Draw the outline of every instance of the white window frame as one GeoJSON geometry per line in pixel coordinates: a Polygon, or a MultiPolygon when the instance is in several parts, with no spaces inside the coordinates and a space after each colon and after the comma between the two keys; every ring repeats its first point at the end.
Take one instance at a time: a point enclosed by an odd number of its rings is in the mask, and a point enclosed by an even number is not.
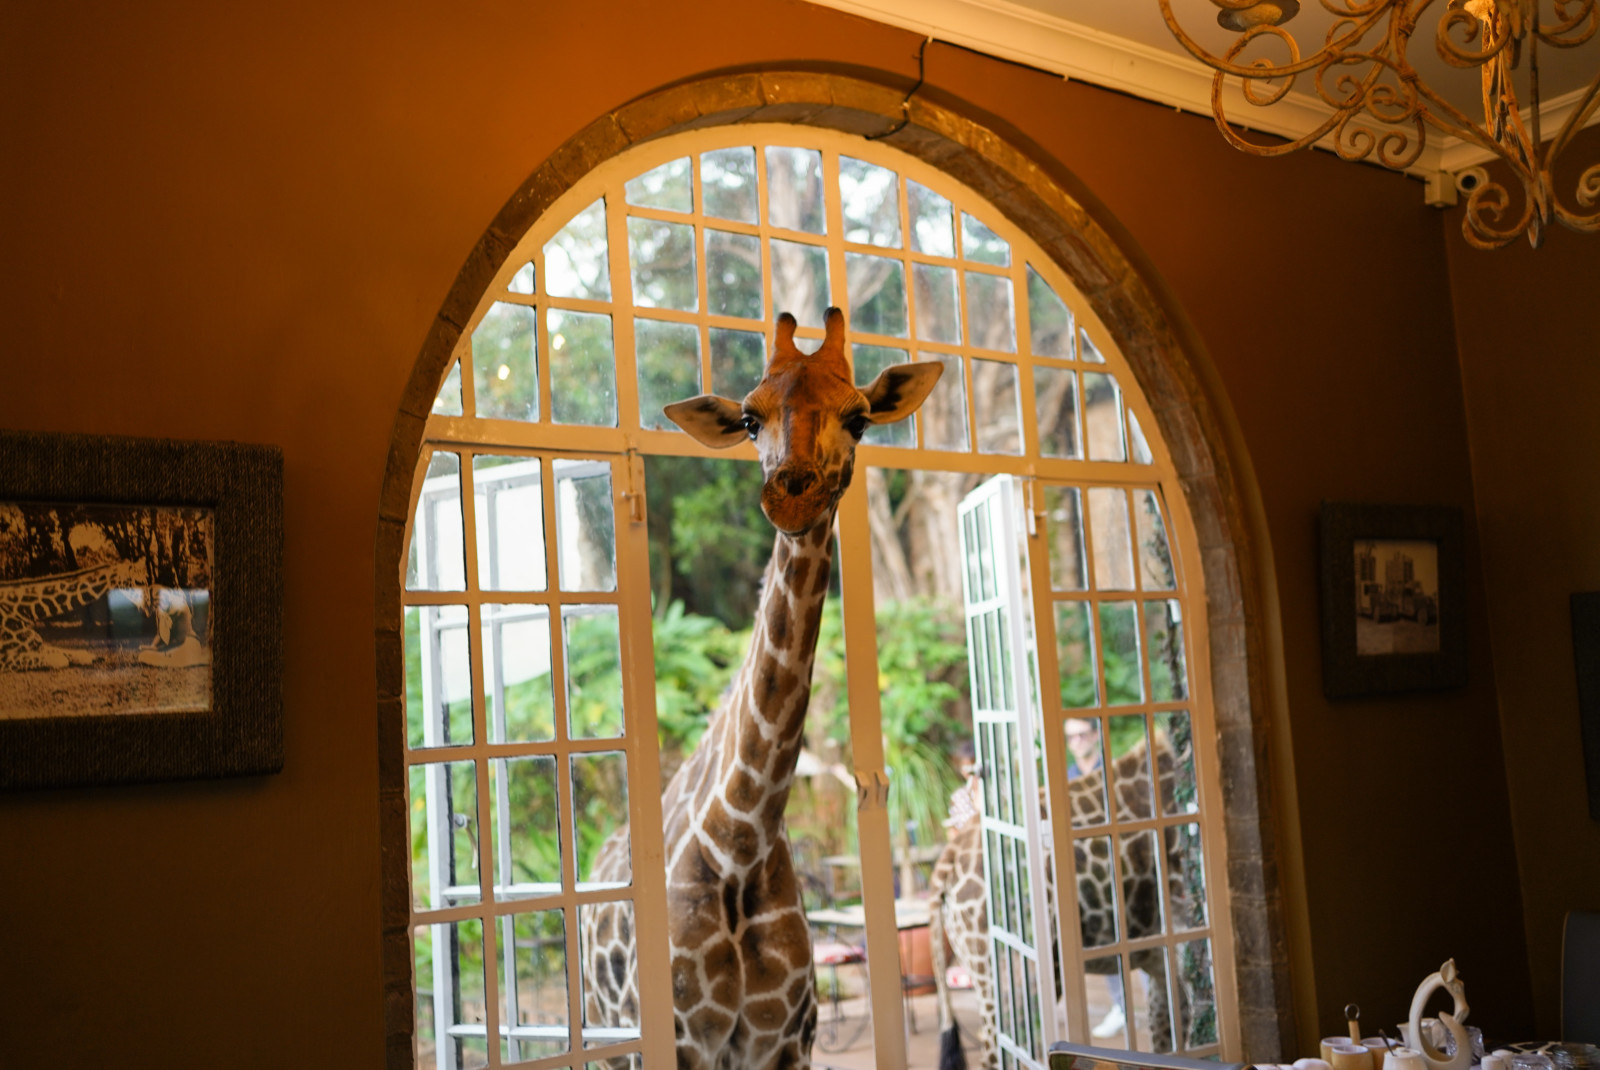
{"type": "MultiPolygon", "coordinates": [[[[1212,708],[1203,578],[1195,556],[1199,544],[1173,462],[1148,403],[1092,306],[1032,240],[980,196],[933,166],[859,137],[812,127],[755,123],[688,132],[638,145],[605,162],[567,191],[517,244],[469,320],[445,379],[458,367],[462,416],[435,414],[427,420],[416,488],[430,448],[461,452],[463,480],[471,478],[470,452],[562,454],[613,460],[629,479],[614,479],[619,601],[628,686],[627,724],[634,833],[635,900],[640,933],[666,933],[664,880],[644,862],[661,854],[660,840],[639,831],[660,828],[660,782],[656,738],[641,454],[756,459],[749,444],[713,454],[681,433],[640,426],[633,316],[693,324],[700,330],[701,384],[711,383],[710,326],[761,333],[770,353],[775,308],[756,321],[708,314],[704,267],[705,227],[759,236],[763,250],[763,304],[771,304],[770,238],[803,241],[827,250],[833,303],[849,313],[844,252],[900,257],[906,265],[908,323],[916,323],[910,264],[928,262],[957,268],[959,309],[965,320],[968,270],[1011,277],[1017,338],[1014,354],[851,331],[847,341],[962,358],[970,429],[976,431],[971,359],[1015,362],[1023,449],[1020,455],[948,451],[863,444],[856,465],[1009,475],[1081,486],[1157,487],[1164,502],[1183,612],[1200,803],[1222,1057],[1234,1059],[1241,1048],[1234,996],[1220,778],[1212,708]],[[892,249],[845,242],[837,181],[841,154],[880,164],[951,199],[958,213],[968,211],[1011,245],[1012,263],[1003,269],[955,260],[909,252],[906,197],[900,196],[902,248],[892,249]],[[1108,371],[1117,377],[1126,411],[1138,421],[1152,455],[1152,464],[1041,457],[1034,399],[1034,367],[1108,371]],[[617,427],[608,428],[552,424],[547,308],[610,313],[616,359],[617,427]],[[536,306],[540,422],[477,419],[470,361],[472,330],[494,301],[536,306]],[[699,276],[699,312],[633,308],[627,228],[628,215],[693,224],[699,276]],[[611,299],[603,302],[548,297],[543,246],[572,216],[605,196],[611,299]],[[797,146],[821,151],[826,187],[826,235],[798,233],[768,224],[765,145],[797,146]],[[755,146],[760,198],[759,223],[747,224],[702,215],[699,200],[701,152],[732,146],[755,146]],[[1105,360],[1097,366],[1033,356],[1029,350],[1027,269],[1032,266],[1071,309],[1083,337],[1105,360]],[[690,214],[625,206],[624,182],[684,155],[691,159],[696,202],[690,214]],[[528,262],[535,265],[537,294],[510,293],[511,280],[528,262]]],[[[866,481],[860,478],[840,502],[838,524],[853,755],[859,781],[887,783],[881,739],[866,481]]],[[[882,792],[866,791],[859,815],[859,840],[869,962],[897,962],[891,838],[882,792]]],[[[902,996],[898,971],[869,971],[878,1066],[905,1066],[902,996]]],[[[670,1001],[645,999],[642,1050],[651,1064],[674,1057],[670,1001]]],[[[470,603],[470,635],[482,635],[478,604],[516,600],[505,592],[404,592],[405,604],[470,603]]],[[[1052,713],[1046,686],[1044,744],[1051,797],[1066,797],[1059,707],[1052,713]]],[[[640,948],[640,991],[670,993],[664,935],[657,949],[640,948]]],[[[472,643],[475,745],[458,753],[486,760],[482,652],[472,643]]],[[[1036,612],[1041,679],[1054,679],[1053,620],[1036,612]]],[[[484,915],[486,904],[413,913],[413,925],[484,915]]],[[[485,926],[486,1000],[492,1017],[498,1010],[492,926],[485,926]]],[[[467,574],[478,574],[471,495],[463,499],[467,574]]],[[[1088,1022],[1081,998],[1067,1001],[1067,1036],[1087,1041],[1088,1022]]],[[[1047,838],[1070,844],[1065,807],[1057,806],[1047,838]]],[[[1048,562],[1034,554],[1033,590],[1048,599],[1048,562]]],[[[1082,959],[1074,938],[1062,950],[1069,993],[1073,963],[1082,959]]],[[[556,1067],[585,1060],[576,1050],[531,1065],[556,1067]]],[[[547,501],[546,528],[554,587],[554,517],[547,501]]],[[[411,763],[441,761],[438,751],[407,751],[411,763]]],[[[569,920],[569,968],[576,977],[576,934],[569,920]]],[[[800,327],[798,339],[820,341],[820,327],[800,327]]],[[[486,820],[491,798],[480,786],[478,808],[486,820]]],[[[491,846],[483,837],[480,866],[492,866],[491,846]]],[[[1061,932],[1077,934],[1076,917],[1067,916],[1061,932]]],[[[574,1036],[579,1015],[576,985],[572,990],[574,1036]]],[[[490,1045],[490,1066],[498,1065],[497,1045],[490,1045]]]]}

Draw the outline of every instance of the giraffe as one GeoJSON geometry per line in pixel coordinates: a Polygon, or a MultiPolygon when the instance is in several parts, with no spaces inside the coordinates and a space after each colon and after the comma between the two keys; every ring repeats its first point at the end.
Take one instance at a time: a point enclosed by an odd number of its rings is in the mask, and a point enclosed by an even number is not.
{"type": "MultiPolygon", "coordinates": [[[[844,347],[844,314],[832,307],[825,315],[825,340],[813,354],[794,346],[795,318],[785,312],[777,320],[775,348],[761,381],[741,402],[705,395],[665,407],[666,414],[700,443],[715,449],[753,440],[763,470],[762,509],[777,531],[745,660],[694,752],[675,773],[663,796],[669,939],[678,1066],[684,1070],[801,1070],[809,1066],[817,1019],[810,937],[782,820],[803,738],[813,662],[831,564],[833,522],[838,502],[852,479],[855,447],[869,425],[900,421],[918,408],[940,378],[941,363],[893,365],[864,387],[855,387],[844,347]]],[[[589,911],[584,923],[585,1016],[590,1025],[638,1025],[636,943],[629,904],[589,911]]],[[[607,839],[590,879],[617,879],[627,870],[627,827],[607,839]]]]}
{"type": "Polygon", "coordinates": [[[90,604],[114,588],[144,586],[148,578],[145,559],[130,562],[119,561],[62,574],[37,578],[0,581],[0,671],[19,671],[60,668],[93,663],[95,655],[46,643],[35,628],[37,624],[90,604]]]}
{"type": "MultiPolygon", "coordinates": [[[[994,987],[990,973],[988,923],[982,849],[981,813],[973,812],[954,827],[929,879],[933,903],[930,930],[941,1037],[940,1070],[965,1066],[946,981],[946,939],[961,966],[970,974],[980,1005],[979,1043],[987,1070],[999,1067],[998,1046],[992,1037],[996,1016],[994,987]]],[[[1122,895],[1114,890],[1109,835],[1074,839],[1078,908],[1083,944],[1088,950],[1115,940],[1117,903],[1125,901],[1126,940],[1158,934],[1162,900],[1157,857],[1146,836],[1121,842],[1122,895]]],[[[1157,795],[1152,796],[1148,745],[1142,740],[1114,762],[1114,798],[1119,822],[1155,818],[1154,799],[1161,799],[1161,813],[1171,813],[1177,773],[1187,755],[1178,753],[1163,731],[1154,733],[1157,795]]],[[[1103,767],[1068,781],[1068,804],[1074,829],[1107,825],[1103,767]]],[[[1151,1048],[1158,1052],[1174,1051],[1166,987],[1158,983],[1150,989],[1151,1048]]],[[[1129,953],[1129,972],[1144,969],[1152,976],[1166,976],[1159,951],[1143,950],[1129,953]]],[[[1169,860],[1165,884],[1175,906],[1191,896],[1183,874],[1174,872],[1169,860]]],[[[1045,860],[1047,899],[1051,904],[1051,944],[1058,940],[1054,868],[1048,855],[1045,860]]],[[[1195,1011],[1183,984],[1177,985],[1180,1034],[1195,1011]]],[[[1054,967],[1060,980],[1059,947],[1054,947],[1054,967]]],[[[1090,964],[1087,972],[1103,972],[1090,964]]]]}

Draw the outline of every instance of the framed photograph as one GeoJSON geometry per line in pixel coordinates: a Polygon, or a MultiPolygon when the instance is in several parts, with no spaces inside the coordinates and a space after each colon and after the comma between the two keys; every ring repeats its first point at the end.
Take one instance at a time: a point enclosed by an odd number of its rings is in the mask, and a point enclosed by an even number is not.
{"type": "Polygon", "coordinates": [[[282,459],[276,447],[0,431],[0,788],[12,789],[277,773],[283,762],[281,661],[282,459]]]}
{"type": "Polygon", "coordinates": [[[1323,502],[1320,519],[1323,683],[1327,698],[1342,698],[1464,686],[1467,676],[1463,523],[1460,510],[1447,507],[1377,505],[1323,502]]]}

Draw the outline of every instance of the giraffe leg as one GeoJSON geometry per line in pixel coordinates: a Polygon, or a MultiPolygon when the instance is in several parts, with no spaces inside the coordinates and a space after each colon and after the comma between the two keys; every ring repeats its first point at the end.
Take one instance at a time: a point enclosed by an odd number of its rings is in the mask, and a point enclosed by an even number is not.
{"type": "Polygon", "coordinates": [[[947,906],[941,889],[935,893],[930,914],[930,949],[937,996],[938,1028],[940,1033],[938,1070],[967,1070],[967,1062],[961,1045],[959,1027],[954,1016],[947,976],[946,942],[944,914],[947,906]]]}
{"type": "Polygon", "coordinates": [[[67,649],[46,643],[30,623],[19,616],[12,615],[0,620],[0,671],[26,671],[64,668],[73,665],[88,665],[97,660],[95,656],[86,652],[67,649]]]}

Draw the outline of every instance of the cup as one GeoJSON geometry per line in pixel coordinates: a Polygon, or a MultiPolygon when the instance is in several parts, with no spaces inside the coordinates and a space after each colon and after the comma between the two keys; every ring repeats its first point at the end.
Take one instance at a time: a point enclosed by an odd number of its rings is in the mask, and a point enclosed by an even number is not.
{"type": "Polygon", "coordinates": [[[1427,1065],[1421,1052],[1409,1047],[1396,1047],[1387,1051],[1385,1056],[1382,1070],[1427,1070],[1427,1065]]]}
{"type": "Polygon", "coordinates": [[[1341,1045],[1348,1045],[1352,1043],[1348,1035],[1344,1036],[1334,1036],[1322,1038],[1319,1045],[1319,1053],[1322,1061],[1332,1064],[1331,1052],[1334,1047],[1341,1045]]]}
{"type": "MultiPolygon", "coordinates": [[[[1369,1049],[1350,1042],[1347,1037],[1342,1043],[1330,1046],[1330,1063],[1333,1070],[1375,1070],[1369,1049]]],[[[1420,1066],[1414,1070],[1423,1070],[1420,1066]]]]}

